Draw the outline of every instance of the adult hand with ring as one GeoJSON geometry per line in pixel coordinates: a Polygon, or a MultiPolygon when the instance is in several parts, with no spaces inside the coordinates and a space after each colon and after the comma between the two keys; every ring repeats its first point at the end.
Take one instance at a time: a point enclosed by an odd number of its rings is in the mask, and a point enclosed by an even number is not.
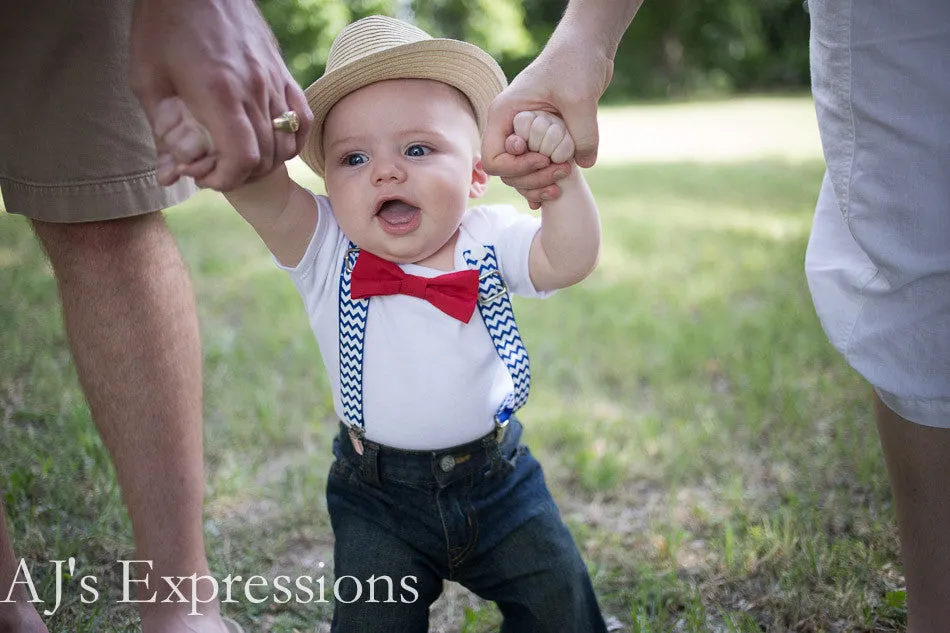
{"type": "Polygon", "coordinates": [[[172,184],[182,175],[194,175],[199,186],[225,191],[266,174],[297,154],[302,147],[312,121],[312,115],[303,93],[285,66],[272,33],[252,0],[235,0],[224,3],[214,0],[139,0],[133,21],[130,83],[153,128],[159,165],[173,163],[174,168],[159,170],[159,183],[172,184]],[[175,147],[174,140],[155,127],[162,105],[171,98],[178,98],[209,135],[213,152],[204,163],[211,166],[204,175],[194,174],[175,157],[192,152],[190,148],[175,147]],[[293,134],[275,130],[274,119],[294,110],[299,124],[293,134]]]}
{"type": "MultiPolygon", "coordinates": [[[[196,120],[180,98],[172,97],[162,101],[156,111],[155,126],[156,133],[163,138],[170,147],[169,153],[160,156],[157,167],[157,176],[160,181],[172,180],[185,175],[201,181],[212,171],[216,163],[216,154],[210,134],[196,120]]],[[[300,118],[294,110],[289,110],[272,119],[272,126],[277,136],[275,143],[279,143],[282,137],[289,138],[290,142],[295,142],[295,135],[300,129],[300,118]]]]}

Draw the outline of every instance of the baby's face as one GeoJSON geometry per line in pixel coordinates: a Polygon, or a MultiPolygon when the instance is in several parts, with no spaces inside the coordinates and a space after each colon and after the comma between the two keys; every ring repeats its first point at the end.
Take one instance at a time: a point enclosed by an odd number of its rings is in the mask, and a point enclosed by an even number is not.
{"type": "Polygon", "coordinates": [[[344,232],[359,247],[395,263],[414,263],[442,268],[451,258],[459,225],[469,197],[480,197],[487,179],[479,161],[479,138],[473,114],[465,98],[450,86],[430,80],[387,80],[359,89],[338,102],[327,116],[324,127],[325,183],[337,221],[344,232]]]}

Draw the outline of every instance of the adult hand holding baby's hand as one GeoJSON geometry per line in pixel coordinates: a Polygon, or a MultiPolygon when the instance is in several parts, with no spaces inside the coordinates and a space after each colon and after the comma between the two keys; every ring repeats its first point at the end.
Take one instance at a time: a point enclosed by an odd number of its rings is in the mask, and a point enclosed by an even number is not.
{"type": "Polygon", "coordinates": [[[157,162],[156,175],[159,182],[175,182],[182,176],[189,176],[197,180],[201,180],[214,170],[217,162],[212,141],[209,133],[194,117],[181,98],[174,96],[160,100],[154,109],[153,131],[160,148],[157,162]]]}
{"type": "Polygon", "coordinates": [[[523,111],[514,116],[513,122],[514,132],[505,139],[505,151],[513,156],[520,156],[529,151],[537,153],[549,158],[551,165],[539,169],[533,174],[529,174],[519,177],[515,187],[528,201],[530,208],[539,209],[543,200],[558,196],[553,194],[550,187],[551,167],[553,167],[555,180],[568,175],[574,167],[571,162],[575,152],[575,144],[564,123],[560,118],[545,111],[523,111]]]}
{"type": "MultiPolygon", "coordinates": [[[[169,98],[179,98],[214,141],[215,163],[199,179],[198,185],[219,190],[229,190],[268,173],[295,155],[302,148],[313,118],[304,95],[283,62],[277,42],[253,0],[138,0],[132,24],[130,84],[152,126],[160,159],[167,162],[165,155],[190,154],[192,149],[167,145],[156,126],[159,110],[169,98]],[[273,119],[292,109],[297,115],[300,126],[292,133],[274,130],[273,119]]],[[[167,186],[177,180],[176,170],[159,169],[158,181],[167,186]]]]}
{"type": "Polygon", "coordinates": [[[559,118],[545,111],[519,112],[513,120],[515,135],[526,141],[529,150],[540,153],[550,158],[552,163],[564,163],[573,158],[575,149],[575,145],[563,121],[559,118]]]}
{"type": "MultiPolygon", "coordinates": [[[[564,120],[576,147],[576,166],[590,168],[596,161],[599,138],[596,114],[598,100],[609,83],[613,69],[612,54],[608,40],[601,37],[600,30],[584,28],[583,21],[575,15],[568,19],[564,19],[542,52],[493,102],[490,108],[482,145],[483,165],[489,174],[501,176],[503,181],[525,195],[531,207],[539,208],[541,199],[556,199],[561,193],[556,181],[577,167],[573,165],[548,163],[536,152],[511,153],[508,143],[513,129],[513,118],[518,112],[554,112],[564,120]]],[[[583,14],[588,17],[618,25],[625,21],[614,16],[614,9],[628,11],[634,3],[618,2],[602,3],[602,10],[593,9],[583,14]]]]}

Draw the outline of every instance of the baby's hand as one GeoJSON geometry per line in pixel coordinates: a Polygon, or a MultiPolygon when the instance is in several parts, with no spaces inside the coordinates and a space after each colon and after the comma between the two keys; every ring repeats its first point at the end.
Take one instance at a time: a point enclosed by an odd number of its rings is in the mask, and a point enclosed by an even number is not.
{"type": "Polygon", "coordinates": [[[178,97],[169,97],[160,102],[155,111],[154,129],[156,138],[157,160],[157,179],[162,184],[168,184],[183,175],[199,180],[211,172],[216,165],[216,156],[209,132],[193,116],[183,101],[178,97]]]}
{"type": "Polygon", "coordinates": [[[574,143],[563,120],[557,116],[545,111],[522,111],[513,118],[514,134],[507,139],[506,150],[515,155],[519,155],[525,151],[523,143],[526,144],[528,150],[540,153],[550,158],[552,163],[564,163],[573,158],[575,149],[574,143]],[[521,151],[510,151],[513,149],[521,151]]]}
{"type": "Polygon", "coordinates": [[[543,201],[558,199],[562,192],[557,182],[578,168],[569,162],[573,157],[575,149],[574,142],[561,118],[545,111],[524,111],[517,114],[513,120],[514,133],[508,136],[505,143],[505,151],[511,155],[518,156],[530,150],[547,156],[550,160],[551,165],[545,165],[530,173],[524,174],[516,178],[502,178],[503,182],[512,186],[527,200],[530,208],[536,210],[540,208],[543,201]]]}

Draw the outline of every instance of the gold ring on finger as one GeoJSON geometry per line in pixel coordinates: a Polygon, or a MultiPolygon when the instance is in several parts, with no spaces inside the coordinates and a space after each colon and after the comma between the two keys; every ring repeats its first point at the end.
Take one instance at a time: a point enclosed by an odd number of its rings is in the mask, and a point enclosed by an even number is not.
{"type": "Polygon", "coordinates": [[[284,112],[272,120],[273,127],[276,131],[290,133],[296,133],[300,126],[298,114],[293,110],[289,110],[284,112]]]}

